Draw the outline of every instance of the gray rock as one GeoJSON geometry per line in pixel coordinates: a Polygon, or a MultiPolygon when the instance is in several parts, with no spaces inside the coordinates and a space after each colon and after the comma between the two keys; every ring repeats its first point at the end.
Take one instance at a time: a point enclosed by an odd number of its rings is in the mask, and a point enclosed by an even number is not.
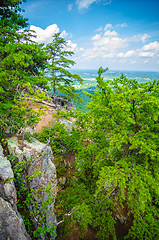
{"type": "Polygon", "coordinates": [[[15,211],[13,209],[10,203],[4,200],[0,197],[0,239],[3,240],[27,240],[31,239],[23,230],[23,223],[19,218],[15,211]]]}
{"type": "Polygon", "coordinates": [[[0,147],[0,239],[2,240],[11,239],[9,240],[31,239],[27,233],[22,219],[19,213],[18,213],[16,204],[17,200],[17,196],[15,186],[13,181],[14,175],[11,166],[10,162],[3,154],[3,150],[1,144],[0,147]]]}
{"type": "MultiPolygon", "coordinates": [[[[57,192],[57,186],[56,169],[52,159],[54,159],[52,151],[50,147],[44,144],[33,138],[31,143],[25,140],[23,145],[23,149],[21,148],[20,143],[17,137],[13,137],[8,140],[9,150],[11,154],[17,157],[20,162],[22,162],[24,158],[28,161],[32,159],[32,162],[28,166],[27,171],[27,175],[32,178],[28,183],[24,176],[21,181],[25,182],[25,186],[33,190],[32,194],[34,197],[34,202],[30,204],[28,210],[31,211],[35,210],[40,210],[39,217],[37,215],[33,226],[38,227],[38,219],[40,219],[42,214],[46,214],[45,221],[45,226],[54,230],[56,227],[56,217],[53,211],[54,209],[54,205],[57,192]],[[42,173],[34,177],[32,176],[36,170],[37,169],[42,173]],[[47,201],[51,197],[52,199],[48,204],[47,201]],[[35,207],[34,203],[35,201],[38,205],[35,207]],[[47,210],[45,208],[47,204],[47,210]]],[[[51,240],[55,240],[55,235],[49,238],[51,240]]],[[[42,239],[46,239],[45,237],[39,236],[38,240],[42,239]]]]}
{"type": "Polygon", "coordinates": [[[0,147],[0,197],[1,197],[5,200],[9,202],[14,209],[15,211],[16,209],[16,202],[17,200],[16,195],[16,191],[13,180],[14,177],[10,162],[7,159],[3,154],[3,150],[1,144],[0,147]]]}
{"type": "Polygon", "coordinates": [[[70,131],[68,132],[72,131],[72,127],[74,126],[75,121],[71,120],[68,120],[63,117],[62,117],[58,119],[60,120],[58,121],[62,124],[63,122],[65,125],[65,130],[70,131]]]}

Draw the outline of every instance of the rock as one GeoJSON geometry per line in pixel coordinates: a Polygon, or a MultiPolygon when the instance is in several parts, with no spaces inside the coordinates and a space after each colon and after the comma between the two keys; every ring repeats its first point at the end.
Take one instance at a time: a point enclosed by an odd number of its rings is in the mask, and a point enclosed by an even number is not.
{"type": "Polygon", "coordinates": [[[121,214],[117,215],[116,218],[118,218],[121,224],[125,224],[127,220],[127,217],[126,217],[121,214]]]}
{"type": "Polygon", "coordinates": [[[16,210],[16,200],[17,202],[16,195],[16,191],[13,180],[14,177],[10,162],[7,159],[3,154],[3,150],[1,144],[0,146],[0,197],[1,197],[5,200],[9,202],[14,209],[16,210]]]}
{"type": "Polygon", "coordinates": [[[3,154],[3,150],[1,144],[0,146],[0,240],[4,240],[8,239],[13,240],[27,239],[31,239],[27,233],[22,219],[19,213],[18,213],[16,204],[17,200],[17,196],[15,186],[13,181],[14,175],[11,166],[10,162],[3,154]]]}
{"type": "Polygon", "coordinates": [[[62,125],[64,122],[65,126],[65,130],[70,131],[68,132],[72,131],[72,128],[74,125],[75,120],[68,120],[63,117],[61,117],[60,119],[59,117],[59,121],[62,125]]]}
{"type": "Polygon", "coordinates": [[[65,185],[67,179],[65,178],[67,177],[62,176],[64,177],[61,177],[58,179],[59,183],[61,186],[65,185]]]}
{"type": "Polygon", "coordinates": [[[24,234],[23,223],[19,218],[16,213],[13,209],[10,203],[4,200],[0,197],[0,239],[3,240],[31,240],[31,238],[25,232],[24,234]]]}
{"type": "MultiPolygon", "coordinates": [[[[35,211],[35,210],[39,211],[39,215],[36,216],[34,223],[34,227],[37,228],[39,223],[39,219],[41,219],[45,214],[45,227],[54,230],[56,227],[56,217],[53,212],[54,208],[54,204],[57,192],[57,186],[56,169],[52,159],[54,159],[52,151],[50,147],[44,144],[33,138],[32,137],[32,142],[24,141],[24,146],[22,150],[21,143],[17,137],[13,137],[8,140],[9,152],[13,155],[17,157],[18,161],[21,162],[25,159],[27,161],[32,160],[27,167],[27,174],[30,179],[31,180],[27,181],[24,175],[21,180],[25,183],[25,187],[27,187],[29,191],[32,190],[33,201],[29,205],[28,210],[31,211],[35,211]]],[[[49,239],[47,235],[46,237],[39,236],[38,239],[49,239]]],[[[49,238],[51,240],[55,240],[55,235],[49,238]]]]}

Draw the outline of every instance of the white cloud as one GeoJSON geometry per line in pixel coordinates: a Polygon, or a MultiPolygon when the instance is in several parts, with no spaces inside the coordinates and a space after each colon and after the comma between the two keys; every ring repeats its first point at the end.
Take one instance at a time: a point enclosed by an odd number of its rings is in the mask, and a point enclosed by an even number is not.
{"type": "Polygon", "coordinates": [[[89,6],[93,3],[97,1],[95,0],[76,0],[76,4],[77,4],[79,9],[85,9],[89,8],[89,6]]]}
{"type": "MultiPolygon", "coordinates": [[[[60,32],[60,31],[56,24],[53,24],[49,26],[44,30],[42,28],[31,25],[30,30],[34,30],[37,36],[36,38],[32,38],[35,42],[40,43],[44,43],[46,44],[52,42],[53,36],[56,33],[60,32]]],[[[69,39],[67,42],[67,50],[69,51],[73,51],[73,52],[77,49],[77,45],[76,43],[72,43],[71,39],[70,41],[69,39]]],[[[65,38],[65,37],[69,35],[68,34],[65,30],[61,32],[60,37],[65,38]]]]}
{"type": "Polygon", "coordinates": [[[53,24],[49,26],[44,30],[42,28],[31,25],[30,27],[30,31],[31,30],[35,31],[36,37],[37,38],[32,38],[32,40],[40,44],[41,43],[48,43],[52,41],[52,38],[54,34],[59,32],[59,29],[56,24],[53,24]]]}
{"type": "Polygon", "coordinates": [[[104,34],[104,36],[118,36],[118,33],[117,32],[108,30],[108,32],[107,30],[104,34]]]}
{"type": "Polygon", "coordinates": [[[144,44],[146,42],[148,38],[149,38],[151,37],[147,34],[144,34],[141,39],[144,44]]]}
{"type": "Polygon", "coordinates": [[[128,26],[127,23],[124,23],[120,24],[116,24],[116,27],[127,27],[128,26]]]}
{"type": "Polygon", "coordinates": [[[96,32],[101,32],[102,31],[102,27],[98,27],[100,28],[96,29],[96,32]]]}
{"type": "Polygon", "coordinates": [[[73,4],[68,4],[68,11],[71,11],[73,7],[73,4]]]}
{"type": "Polygon", "coordinates": [[[60,35],[60,37],[64,38],[69,35],[68,34],[68,33],[64,30],[60,35]]]}
{"type": "Polygon", "coordinates": [[[92,68],[96,68],[100,66],[109,64],[109,68],[113,68],[113,66],[119,68],[121,67],[129,69],[133,68],[140,69],[147,69],[151,66],[152,69],[157,66],[157,61],[159,64],[159,42],[157,41],[152,42],[148,41],[151,36],[146,33],[144,34],[139,34],[134,36],[130,35],[125,38],[120,35],[118,31],[115,31],[117,26],[120,27],[126,27],[127,25],[126,23],[115,25],[115,26],[109,23],[103,28],[99,28],[97,32],[92,35],[91,41],[87,44],[88,48],[84,48],[81,52],[76,46],[76,52],[75,56],[78,55],[78,64],[84,68],[84,67],[88,66],[92,68]],[[149,42],[146,45],[145,42],[149,42]]]}
{"type": "Polygon", "coordinates": [[[156,57],[158,58],[159,56],[159,55],[157,56],[157,55],[159,52],[159,42],[155,41],[153,42],[148,43],[150,44],[145,45],[140,49],[136,50],[138,51],[138,56],[141,57],[145,57],[152,58],[156,57]]]}
{"type": "Polygon", "coordinates": [[[111,53],[105,53],[103,54],[103,58],[111,58],[115,57],[115,53],[113,52],[109,52],[111,53]]]}
{"type": "Polygon", "coordinates": [[[77,46],[77,44],[76,43],[72,43],[71,39],[70,41],[69,39],[67,42],[67,50],[70,51],[74,52],[76,50],[77,46]]]}
{"type": "Polygon", "coordinates": [[[159,51],[159,42],[155,41],[153,42],[152,42],[148,44],[143,46],[142,49],[142,50],[146,51],[153,50],[159,51]]]}
{"type": "Polygon", "coordinates": [[[85,49],[83,48],[79,48],[79,51],[85,51],[85,49]]]}
{"type": "Polygon", "coordinates": [[[112,28],[112,24],[106,24],[105,29],[104,27],[105,32],[106,30],[112,28]]]}
{"type": "Polygon", "coordinates": [[[152,52],[139,52],[139,57],[153,57],[154,55],[154,53],[152,52]]]}
{"type": "Polygon", "coordinates": [[[145,33],[146,34],[140,34],[129,37],[128,40],[130,42],[135,42],[133,43],[137,42],[135,43],[140,42],[145,43],[151,36],[145,33]]]}
{"type": "Polygon", "coordinates": [[[92,40],[99,40],[101,35],[100,34],[96,34],[93,38],[92,36],[92,40]]]}
{"type": "Polygon", "coordinates": [[[104,49],[111,50],[125,47],[126,39],[124,39],[117,37],[106,37],[104,36],[100,38],[100,39],[93,42],[94,46],[98,47],[103,46],[106,48],[104,49]]]}
{"type": "Polygon", "coordinates": [[[112,1],[110,0],[76,0],[76,4],[77,4],[79,10],[84,9],[90,8],[89,7],[91,4],[97,2],[95,3],[100,2],[101,2],[105,5],[107,5],[111,4],[112,1]]]}
{"type": "MultiPolygon", "coordinates": [[[[119,49],[124,48],[127,46],[127,40],[123,38],[118,37],[118,33],[114,31],[107,30],[104,34],[97,34],[91,38],[93,46],[88,49],[85,49],[85,50],[82,55],[82,58],[86,60],[84,61],[90,61],[94,59],[97,61],[100,61],[106,59],[112,59],[116,56],[119,49]]],[[[112,27],[112,25],[111,24],[107,24],[105,28],[107,29],[112,27]]],[[[129,54],[130,56],[130,53],[129,54]]]]}
{"type": "Polygon", "coordinates": [[[119,57],[122,58],[128,58],[133,56],[137,53],[135,52],[137,51],[131,50],[127,51],[126,53],[122,53],[122,52],[116,55],[119,57]]]}

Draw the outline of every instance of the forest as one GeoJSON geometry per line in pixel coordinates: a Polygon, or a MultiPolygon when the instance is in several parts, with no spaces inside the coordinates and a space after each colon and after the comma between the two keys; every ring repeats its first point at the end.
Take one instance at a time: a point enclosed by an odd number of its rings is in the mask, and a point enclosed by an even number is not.
{"type": "MultiPolygon", "coordinates": [[[[48,127],[44,127],[42,131],[31,134],[24,132],[28,126],[32,128],[37,124],[43,112],[43,108],[35,109],[30,106],[47,99],[45,91],[51,92],[53,101],[59,93],[65,99],[80,101],[80,94],[76,93],[74,85],[77,81],[81,85],[83,81],[79,75],[71,73],[69,70],[75,63],[72,59],[73,52],[66,50],[67,43],[60,33],[55,34],[51,43],[46,45],[33,42],[30,37],[35,33],[27,30],[28,20],[21,16],[20,0],[2,0],[0,8],[0,33],[1,38],[0,45],[1,58],[0,71],[0,138],[3,146],[6,131],[15,134],[19,133],[29,140],[33,137],[50,146],[55,157],[55,163],[58,178],[67,177],[67,181],[60,186],[55,202],[55,214],[57,218],[56,234],[58,239],[72,239],[70,233],[74,232],[78,239],[114,239],[155,240],[159,239],[159,171],[159,79],[152,82],[140,83],[134,79],[129,79],[123,75],[112,80],[104,80],[102,74],[109,69],[100,67],[97,74],[95,92],[85,94],[89,101],[86,112],[78,111],[57,111],[56,119],[62,117],[68,120],[73,119],[74,121],[71,131],[67,130],[66,126],[58,121],[48,127]],[[65,164],[66,158],[74,159],[70,165],[65,164]],[[45,90],[40,92],[36,90],[35,86],[45,90]]],[[[32,201],[31,192],[23,192],[19,177],[26,164],[14,167],[13,171],[18,190],[18,210],[23,217],[27,231],[32,239],[41,239],[39,235],[51,240],[52,233],[50,229],[45,229],[41,226],[36,229],[31,228],[33,214],[28,216],[27,211],[30,201],[32,201]]],[[[39,174],[37,169],[35,176],[39,174]]],[[[53,200],[49,198],[48,202],[53,200]]]]}

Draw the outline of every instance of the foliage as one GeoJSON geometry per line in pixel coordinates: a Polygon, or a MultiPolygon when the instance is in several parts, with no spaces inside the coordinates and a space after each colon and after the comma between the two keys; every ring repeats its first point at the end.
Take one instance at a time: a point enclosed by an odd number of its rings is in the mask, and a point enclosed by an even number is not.
{"type": "Polygon", "coordinates": [[[76,126],[70,134],[70,138],[74,137],[74,149],[76,156],[77,171],[74,173],[78,180],[74,183],[73,188],[70,182],[70,187],[60,193],[65,200],[61,205],[65,210],[66,204],[71,209],[79,206],[80,201],[77,197],[79,194],[74,190],[83,184],[87,190],[88,196],[84,194],[84,192],[81,187],[81,193],[84,201],[92,211],[91,225],[98,233],[98,239],[157,239],[159,236],[158,225],[159,213],[158,215],[159,193],[159,176],[157,170],[159,166],[159,145],[158,141],[159,119],[159,100],[158,96],[159,90],[159,80],[152,83],[139,84],[136,80],[129,80],[123,75],[119,78],[108,81],[104,81],[101,75],[104,71],[101,67],[98,72],[97,83],[97,90],[94,95],[88,94],[91,98],[91,102],[88,105],[90,111],[86,113],[71,113],[71,116],[77,118],[76,126]],[[118,229],[119,226],[126,231],[120,236],[118,229]],[[70,191],[71,200],[66,193],[70,191]]]}
{"type": "Polygon", "coordinates": [[[72,60],[68,59],[68,57],[71,57],[74,53],[66,48],[68,43],[61,37],[61,33],[56,33],[53,37],[53,38],[52,42],[46,45],[46,51],[48,55],[48,59],[49,59],[47,72],[48,74],[48,79],[51,85],[51,87],[53,91],[53,95],[55,95],[55,91],[57,90],[62,93],[70,99],[76,99],[76,100],[80,97],[75,93],[75,89],[73,85],[78,80],[81,84],[83,80],[76,74],[74,74],[70,73],[68,69],[76,63],[72,60]]]}
{"type": "MultiPolygon", "coordinates": [[[[49,140],[49,144],[51,147],[55,156],[57,157],[60,156],[65,156],[68,150],[69,151],[74,151],[76,143],[76,138],[74,138],[74,135],[69,133],[65,128],[65,124],[61,124],[60,122],[56,122],[53,126],[45,127],[43,127],[43,130],[38,134],[36,133],[32,135],[37,138],[40,141],[44,143],[47,143],[49,140]]],[[[59,116],[61,115],[56,115],[59,116]]]]}
{"type": "MultiPolygon", "coordinates": [[[[44,142],[49,142],[59,162],[69,151],[76,153],[76,169],[74,173],[76,181],[69,179],[69,186],[60,192],[57,199],[58,216],[59,220],[68,215],[64,220],[64,229],[68,230],[67,226],[76,227],[80,230],[82,238],[84,238],[82,230],[90,226],[98,232],[98,239],[155,239],[159,238],[158,222],[159,216],[158,210],[159,202],[159,175],[158,171],[159,163],[159,81],[156,81],[140,84],[135,80],[127,79],[124,75],[110,81],[104,81],[101,74],[108,69],[99,68],[97,82],[97,91],[93,94],[87,94],[91,100],[87,107],[91,110],[85,113],[79,112],[69,114],[77,119],[76,125],[71,132],[67,132],[64,126],[59,123],[44,129],[38,138],[44,142]],[[126,229],[122,236],[118,235],[118,225],[126,229]]],[[[41,45],[35,44],[30,40],[31,32],[25,29],[28,21],[20,15],[20,0],[2,0],[0,7],[0,56],[0,131],[1,141],[5,144],[2,132],[10,126],[12,130],[23,129],[27,126],[33,126],[38,120],[39,112],[33,111],[32,106],[35,101],[44,99],[45,95],[33,90],[33,85],[46,86],[46,80],[43,75],[48,58],[47,72],[52,75],[47,77],[55,96],[56,89],[71,98],[78,99],[73,86],[76,80],[82,83],[82,79],[78,75],[72,74],[68,71],[69,66],[74,65],[74,61],[68,59],[74,53],[67,50],[67,42],[62,38],[60,33],[54,35],[52,43],[46,45],[45,52],[41,45]]],[[[18,208],[24,217],[29,232],[34,239],[47,233],[53,234],[52,230],[45,228],[45,222],[46,210],[53,199],[50,190],[50,184],[44,189],[38,188],[36,192],[27,188],[22,178],[25,174],[25,181],[30,182],[42,173],[37,168],[29,177],[27,171],[31,160],[19,162],[15,156],[12,160],[18,197],[18,208]],[[48,196],[45,202],[42,198],[43,208],[41,216],[37,200],[42,191],[48,196]],[[38,226],[32,230],[33,220],[38,217],[38,226]],[[26,215],[32,203],[36,207],[26,215]]]]}
{"type": "Polygon", "coordinates": [[[27,19],[23,19],[23,18],[20,14],[21,9],[19,5],[20,5],[21,1],[2,1],[0,11],[1,16],[0,21],[0,33],[1,37],[0,46],[0,111],[0,130],[2,131],[10,126],[14,130],[24,126],[26,122],[22,120],[28,114],[25,112],[30,112],[27,117],[28,124],[31,119],[36,122],[36,113],[35,115],[35,121],[34,119],[34,114],[31,113],[31,106],[24,106],[24,101],[32,102],[34,90],[32,88],[34,84],[41,85],[45,84],[45,80],[43,77],[43,71],[45,67],[46,63],[46,56],[45,52],[41,50],[41,46],[30,41],[30,36],[33,34],[23,27],[27,27],[27,19]]]}

